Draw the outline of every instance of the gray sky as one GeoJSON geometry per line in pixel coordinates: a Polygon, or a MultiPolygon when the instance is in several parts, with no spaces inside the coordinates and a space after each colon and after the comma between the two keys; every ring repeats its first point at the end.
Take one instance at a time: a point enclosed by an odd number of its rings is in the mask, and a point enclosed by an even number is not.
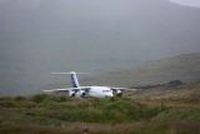
{"type": "Polygon", "coordinates": [[[169,1],[174,2],[181,5],[195,7],[200,8],[200,1],[198,0],[171,0],[169,1]]]}
{"type": "Polygon", "coordinates": [[[33,87],[38,88],[42,84],[48,81],[46,74],[52,71],[68,71],[75,70],[96,72],[107,71],[133,67],[142,62],[150,60],[159,59],[163,57],[177,55],[183,53],[200,52],[200,9],[176,5],[166,0],[84,0],[0,0],[0,72],[1,78],[0,89],[7,87],[10,82],[14,83],[9,89],[15,87],[24,88],[24,82],[27,87],[33,87]]]}

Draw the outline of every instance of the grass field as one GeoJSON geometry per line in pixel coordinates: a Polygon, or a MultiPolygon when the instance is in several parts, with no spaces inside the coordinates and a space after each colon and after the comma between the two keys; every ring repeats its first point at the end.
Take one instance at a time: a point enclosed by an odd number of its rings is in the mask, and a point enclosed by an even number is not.
{"type": "Polygon", "coordinates": [[[153,103],[156,105],[152,105],[128,98],[114,99],[112,100],[108,99],[102,100],[94,99],[78,100],[60,96],[41,95],[37,95],[30,97],[0,97],[0,133],[3,134],[56,134],[60,133],[62,134],[66,133],[75,134],[85,133],[94,134],[161,134],[200,134],[200,107],[190,107],[189,103],[186,107],[177,107],[166,105],[163,103],[153,103]]]}

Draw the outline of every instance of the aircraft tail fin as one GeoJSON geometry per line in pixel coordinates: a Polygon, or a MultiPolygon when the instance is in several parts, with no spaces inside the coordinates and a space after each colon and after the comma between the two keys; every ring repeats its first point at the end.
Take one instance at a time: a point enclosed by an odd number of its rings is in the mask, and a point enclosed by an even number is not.
{"type": "Polygon", "coordinates": [[[77,75],[78,74],[89,74],[87,73],[82,73],[84,72],[77,73],[73,71],[71,72],[54,72],[50,74],[57,75],[68,75],[69,74],[70,75],[72,87],[76,88],[81,86],[80,85],[77,75]]]}

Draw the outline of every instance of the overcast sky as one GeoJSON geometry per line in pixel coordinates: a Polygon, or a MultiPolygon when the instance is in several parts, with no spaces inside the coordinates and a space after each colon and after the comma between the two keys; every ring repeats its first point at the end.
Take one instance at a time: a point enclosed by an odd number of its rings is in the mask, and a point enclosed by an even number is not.
{"type": "Polygon", "coordinates": [[[200,8],[200,1],[198,0],[171,0],[169,1],[174,2],[181,5],[195,7],[200,8]]]}
{"type": "MultiPolygon", "coordinates": [[[[177,5],[166,0],[56,0],[0,0],[0,73],[1,77],[0,90],[6,83],[11,81],[17,85],[31,81],[37,81],[45,84],[46,77],[43,73],[47,73],[53,71],[66,71],[70,70],[91,71],[106,71],[127,68],[132,68],[133,66],[145,61],[158,59],[169,56],[177,55],[183,53],[200,52],[200,9],[177,5]],[[42,76],[44,80],[38,79],[42,76]]],[[[199,5],[199,2],[192,2],[195,0],[190,0],[190,5],[199,5]]],[[[185,4],[187,0],[181,0],[185,4]]],[[[30,83],[27,87],[30,87],[30,83]]]]}

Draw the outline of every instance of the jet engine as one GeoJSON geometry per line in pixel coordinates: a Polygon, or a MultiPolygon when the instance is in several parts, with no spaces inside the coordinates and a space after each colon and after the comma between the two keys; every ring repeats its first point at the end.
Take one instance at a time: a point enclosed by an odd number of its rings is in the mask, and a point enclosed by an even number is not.
{"type": "Polygon", "coordinates": [[[69,91],[69,96],[72,97],[83,97],[83,98],[88,96],[88,93],[90,89],[89,88],[85,88],[83,89],[73,89],[69,91]]]}
{"type": "Polygon", "coordinates": [[[73,89],[69,91],[69,96],[72,97],[79,96],[79,90],[77,89],[73,89]]]}
{"type": "Polygon", "coordinates": [[[88,97],[90,88],[85,88],[81,90],[79,90],[77,94],[78,94],[78,96],[83,98],[88,97]]]}
{"type": "Polygon", "coordinates": [[[86,92],[84,90],[83,93],[82,91],[80,96],[84,98],[85,96],[86,98],[86,92]]]}
{"type": "Polygon", "coordinates": [[[82,90],[78,90],[76,91],[71,91],[69,95],[71,97],[84,97],[82,98],[86,97],[86,92],[82,90]]]}
{"type": "Polygon", "coordinates": [[[75,91],[70,91],[69,93],[69,97],[75,97],[77,92],[75,91]]]}
{"type": "Polygon", "coordinates": [[[123,90],[119,89],[117,89],[113,88],[112,90],[114,95],[118,97],[122,97],[123,93],[123,90]]]}

